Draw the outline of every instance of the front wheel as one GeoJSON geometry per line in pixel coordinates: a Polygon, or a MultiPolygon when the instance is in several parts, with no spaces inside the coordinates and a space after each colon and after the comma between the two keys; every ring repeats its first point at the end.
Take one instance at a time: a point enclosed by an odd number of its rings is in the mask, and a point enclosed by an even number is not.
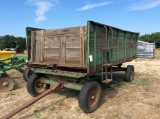
{"type": "Polygon", "coordinates": [[[48,84],[42,83],[41,80],[41,76],[38,74],[35,73],[30,76],[28,81],[27,82],[27,89],[28,93],[34,97],[38,96],[40,94],[46,90],[49,89],[50,85],[48,84]]]}
{"type": "Polygon", "coordinates": [[[92,81],[93,82],[88,82],[85,84],[84,85],[81,90],[79,96],[79,105],[82,110],[86,113],[91,113],[95,111],[99,106],[101,98],[102,89],[100,84],[98,82],[92,81]]]}
{"type": "Polygon", "coordinates": [[[26,68],[23,72],[23,77],[26,82],[27,82],[29,78],[34,72],[28,68],[26,68]]]}

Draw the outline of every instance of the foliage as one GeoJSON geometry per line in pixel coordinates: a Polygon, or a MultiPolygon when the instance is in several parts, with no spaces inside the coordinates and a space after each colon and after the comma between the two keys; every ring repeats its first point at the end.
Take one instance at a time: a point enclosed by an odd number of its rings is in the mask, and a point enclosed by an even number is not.
{"type": "Polygon", "coordinates": [[[143,41],[152,43],[155,42],[156,46],[156,48],[160,48],[160,32],[156,32],[151,34],[146,34],[139,37],[139,39],[143,41]]]}
{"type": "Polygon", "coordinates": [[[6,48],[16,48],[17,45],[19,45],[19,50],[21,51],[25,50],[26,46],[26,39],[23,37],[16,37],[12,35],[4,35],[6,36],[1,36],[0,39],[0,50],[2,50],[6,48]]]}

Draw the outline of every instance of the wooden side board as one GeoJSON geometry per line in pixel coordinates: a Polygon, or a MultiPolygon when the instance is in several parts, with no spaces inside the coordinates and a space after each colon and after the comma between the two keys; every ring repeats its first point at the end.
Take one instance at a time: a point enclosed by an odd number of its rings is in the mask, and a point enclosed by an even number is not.
{"type": "Polygon", "coordinates": [[[31,61],[33,62],[40,63],[55,64],[61,66],[67,66],[67,64],[70,68],[73,64],[73,67],[77,66],[78,67],[86,67],[86,48],[87,32],[87,28],[86,26],[83,26],[79,27],[74,27],[61,29],[53,30],[48,30],[32,31],[31,36],[32,36],[31,39],[32,40],[31,45],[31,61]]]}

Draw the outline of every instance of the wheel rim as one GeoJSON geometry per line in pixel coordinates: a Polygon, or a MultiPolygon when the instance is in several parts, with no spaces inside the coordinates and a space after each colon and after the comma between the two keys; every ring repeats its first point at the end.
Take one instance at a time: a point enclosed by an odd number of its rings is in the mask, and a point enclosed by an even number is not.
{"type": "Polygon", "coordinates": [[[92,107],[97,104],[99,96],[99,94],[98,87],[93,87],[90,91],[88,99],[88,103],[89,107],[92,107]]]}
{"type": "Polygon", "coordinates": [[[34,87],[36,92],[41,93],[45,90],[46,90],[46,85],[48,84],[41,83],[41,78],[38,78],[34,83],[34,87]]]}

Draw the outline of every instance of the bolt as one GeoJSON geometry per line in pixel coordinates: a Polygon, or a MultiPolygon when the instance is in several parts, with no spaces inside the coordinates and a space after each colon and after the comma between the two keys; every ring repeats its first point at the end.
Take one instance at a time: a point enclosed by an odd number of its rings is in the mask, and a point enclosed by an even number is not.
{"type": "Polygon", "coordinates": [[[96,96],[92,96],[91,99],[94,99],[95,97],[96,96]]]}
{"type": "Polygon", "coordinates": [[[8,86],[8,82],[3,82],[2,86],[3,84],[3,88],[4,87],[8,86]]]}

